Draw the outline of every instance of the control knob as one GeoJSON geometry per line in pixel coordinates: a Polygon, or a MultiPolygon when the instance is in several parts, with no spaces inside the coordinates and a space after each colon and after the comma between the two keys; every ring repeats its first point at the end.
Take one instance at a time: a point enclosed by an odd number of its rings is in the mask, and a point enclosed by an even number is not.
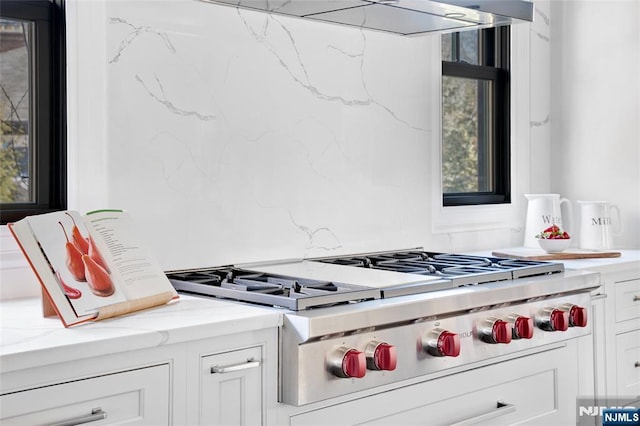
{"type": "Polygon", "coordinates": [[[569,324],[569,312],[561,309],[551,307],[547,307],[542,310],[541,315],[539,319],[538,326],[542,329],[548,331],[567,331],[569,324]]]}
{"type": "Polygon", "coordinates": [[[512,327],[512,339],[530,339],[533,337],[534,327],[534,322],[532,318],[518,315],[519,314],[514,314],[509,316],[508,321],[512,327]]]}
{"type": "Polygon", "coordinates": [[[569,327],[586,327],[587,323],[587,312],[586,308],[572,304],[568,303],[561,306],[561,310],[568,312],[569,316],[569,327]]]}
{"type": "Polygon", "coordinates": [[[511,342],[512,336],[512,325],[506,321],[493,317],[489,317],[483,321],[482,325],[478,329],[480,339],[488,343],[494,344],[499,343],[507,344],[511,342]]]}
{"type": "Polygon", "coordinates": [[[443,356],[456,357],[460,354],[460,339],[457,334],[441,328],[434,328],[427,336],[423,337],[422,342],[423,350],[434,356],[443,357],[443,356]]]}
{"type": "Polygon", "coordinates": [[[366,370],[366,359],[365,354],[351,347],[345,346],[341,346],[334,350],[328,358],[327,364],[330,372],[338,377],[345,378],[360,378],[364,377],[366,370]]]}
{"type": "Polygon", "coordinates": [[[390,371],[395,370],[397,363],[397,358],[396,347],[385,342],[375,340],[370,342],[369,342],[365,350],[367,368],[370,370],[385,370],[390,371]]]}

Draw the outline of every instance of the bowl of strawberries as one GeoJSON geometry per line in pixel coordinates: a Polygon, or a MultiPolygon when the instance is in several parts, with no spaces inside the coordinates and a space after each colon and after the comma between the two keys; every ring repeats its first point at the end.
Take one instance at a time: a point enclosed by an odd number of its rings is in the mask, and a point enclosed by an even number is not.
{"type": "Polygon", "coordinates": [[[541,248],[548,253],[555,253],[564,251],[571,245],[571,238],[569,234],[558,226],[554,224],[539,233],[535,236],[541,248]]]}

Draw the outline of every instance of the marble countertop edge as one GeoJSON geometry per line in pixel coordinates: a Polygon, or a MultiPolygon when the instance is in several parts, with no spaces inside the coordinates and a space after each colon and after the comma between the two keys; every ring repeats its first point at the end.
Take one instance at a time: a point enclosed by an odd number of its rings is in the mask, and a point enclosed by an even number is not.
{"type": "Polygon", "coordinates": [[[220,300],[199,298],[181,295],[180,299],[170,304],[115,318],[81,324],[66,329],[58,318],[46,318],[42,316],[40,300],[36,298],[5,300],[0,305],[0,371],[4,373],[37,365],[45,365],[77,359],[155,347],[220,336],[277,327],[282,324],[281,311],[220,300]]]}

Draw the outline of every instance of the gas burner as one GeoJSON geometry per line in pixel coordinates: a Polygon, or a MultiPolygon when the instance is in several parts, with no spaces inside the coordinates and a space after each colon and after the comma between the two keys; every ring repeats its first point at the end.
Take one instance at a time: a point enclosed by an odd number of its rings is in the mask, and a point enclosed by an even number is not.
{"type": "Polygon", "coordinates": [[[453,281],[454,286],[460,286],[515,279],[564,271],[564,265],[560,263],[545,262],[445,253],[437,253],[415,250],[408,251],[386,252],[364,255],[314,259],[316,261],[338,265],[377,269],[429,276],[433,276],[453,281]]]}
{"type": "Polygon", "coordinates": [[[188,293],[219,297],[289,309],[294,311],[381,298],[379,290],[325,281],[271,274],[245,270],[232,267],[217,268],[168,272],[167,275],[176,290],[188,293]]]}

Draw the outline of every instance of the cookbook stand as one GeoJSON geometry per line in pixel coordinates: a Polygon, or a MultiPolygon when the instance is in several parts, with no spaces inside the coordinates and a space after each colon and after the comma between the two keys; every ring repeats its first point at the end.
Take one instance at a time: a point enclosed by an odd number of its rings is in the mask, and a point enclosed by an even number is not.
{"type": "Polygon", "coordinates": [[[41,299],[42,305],[43,317],[48,318],[55,317],[59,317],[59,316],[54,306],[45,290],[41,289],[42,298],[41,299]]]}

